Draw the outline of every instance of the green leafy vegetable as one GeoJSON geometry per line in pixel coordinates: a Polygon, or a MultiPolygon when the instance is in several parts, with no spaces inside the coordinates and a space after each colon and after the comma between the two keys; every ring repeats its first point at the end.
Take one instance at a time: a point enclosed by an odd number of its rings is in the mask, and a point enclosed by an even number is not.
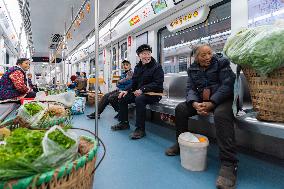
{"type": "Polygon", "coordinates": [[[259,27],[249,28],[241,31],[236,34],[232,36],[228,39],[224,48],[224,52],[230,59],[233,63],[241,65],[248,66],[253,68],[261,75],[266,75],[279,68],[284,66],[284,28],[276,26],[261,26],[259,27]]]}
{"type": "Polygon", "coordinates": [[[28,114],[32,116],[36,114],[42,110],[44,109],[37,103],[27,103],[29,104],[25,104],[24,106],[27,111],[28,114]]]}
{"type": "Polygon", "coordinates": [[[23,162],[30,163],[34,161],[37,158],[43,153],[43,148],[42,150],[41,142],[44,136],[44,132],[42,131],[29,130],[25,128],[21,128],[14,130],[11,135],[5,139],[6,145],[4,145],[0,146],[0,168],[7,168],[14,169],[18,167],[18,164],[14,164],[16,160],[23,160],[23,162]]]}
{"type": "Polygon", "coordinates": [[[63,134],[60,130],[56,129],[56,130],[52,132],[49,135],[48,133],[48,138],[52,140],[58,144],[65,149],[68,149],[75,144],[75,141],[63,134]]]}

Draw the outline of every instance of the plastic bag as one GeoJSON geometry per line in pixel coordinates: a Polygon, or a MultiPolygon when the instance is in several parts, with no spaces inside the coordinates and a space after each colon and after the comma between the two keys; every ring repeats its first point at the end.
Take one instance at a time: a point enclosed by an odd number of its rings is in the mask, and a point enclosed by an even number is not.
{"type": "Polygon", "coordinates": [[[228,39],[224,47],[224,51],[225,55],[229,57],[232,62],[236,64],[249,66],[255,69],[260,75],[264,76],[281,67],[284,66],[284,27],[280,26],[272,25],[261,26],[252,28],[244,29],[232,36],[228,39]]]}
{"type": "Polygon", "coordinates": [[[79,139],[78,136],[71,132],[64,132],[62,128],[58,126],[55,126],[51,128],[46,132],[42,142],[43,151],[43,155],[33,162],[33,165],[43,171],[46,171],[46,169],[57,167],[73,160],[76,158],[78,150],[79,143],[79,139]],[[75,141],[75,144],[70,147],[69,149],[65,149],[55,142],[53,140],[49,139],[48,135],[57,130],[58,130],[66,136],[75,141]]]}
{"type": "Polygon", "coordinates": [[[74,103],[71,108],[71,113],[74,115],[83,114],[85,110],[86,98],[84,97],[76,97],[76,99],[74,103]]]}
{"type": "Polygon", "coordinates": [[[47,104],[48,108],[45,114],[42,118],[38,124],[38,127],[41,128],[46,128],[51,127],[55,125],[59,125],[67,121],[70,115],[69,114],[69,110],[67,110],[63,107],[65,106],[51,104],[47,104]]]}
{"type": "Polygon", "coordinates": [[[33,158],[28,157],[26,158],[20,154],[16,154],[12,153],[10,156],[6,156],[5,151],[1,151],[2,150],[0,147],[0,162],[2,162],[0,168],[0,181],[4,181],[17,178],[26,177],[40,173],[46,172],[65,164],[75,159],[78,153],[79,139],[75,134],[71,133],[67,133],[63,131],[60,127],[54,126],[45,133],[41,134],[43,131],[37,131],[20,128],[22,134],[21,137],[15,138],[19,141],[10,141],[13,143],[19,143],[23,144],[25,140],[27,135],[32,133],[36,134],[31,136],[33,137],[29,137],[29,141],[32,140],[32,143],[28,145],[33,145],[33,147],[28,150],[37,150],[37,154],[43,154],[36,157],[38,158],[32,162],[29,160],[33,158]],[[66,149],[60,146],[59,144],[48,138],[49,133],[58,130],[66,136],[73,140],[74,144],[70,148],[66,149]],[[37,144],[40,142],[42,144],[37,144]]]}
{"type": "Polygon", "coordinates": [[[33,115],[30,115],[28,111],[25,106],[26,105],[22,105],[18,110],[17,117],[19,117],[23,119],[28,123],[29,123],[31,127],[36,127],[38,123],[42,118],[47,110],[47,105],[39,102],[31,102],[31,103],[39,105],[42,109],[37,113],[33,115]]]}
{"type": "Polygon", "coordinates": [[[189,132],[185,132],[179,135],[180,140],[187,142],[199,142],[198,138],[193,134],[189,132]]]}
{"type": "Polygon", "coordinates": [[[75,100],[75,92],[73,91],[69,91],[67,92],[55,95],[51,95],[45,96],[47,95],[43,92],[38,92],[36,97],[35,100],[42,101],[46,101],[59,102],[63,104],[68,107],[71,107],[73,104],[75,100]]]}

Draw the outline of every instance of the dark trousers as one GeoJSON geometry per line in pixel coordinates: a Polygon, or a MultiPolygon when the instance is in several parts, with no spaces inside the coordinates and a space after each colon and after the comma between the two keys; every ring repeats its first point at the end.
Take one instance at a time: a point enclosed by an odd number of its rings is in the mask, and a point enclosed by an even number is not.
{"type": "Polygon", "coordinates": [[[128,104],[133,103],[135,102],[136,108],[136,127],[144,130],[145,129],[146,109],[146,105],[148,104],[152,104],[161,100],[161,98],[160,96],[156,96],[142,95],[137,97],[132,93],[128,93],[125,97],[120,99],[119,102],[119,121],[124,122],[128,121],[128,104]]]}
{"type": "MultiPolygon", "coordinates": [[[[237,164],[238,161],[236,157],[236,148],[235,139],[234,126],[233,122],[234,118],[232,108],[232,100],[229,100],[217,106],[214,110],[214,120],[216,129],[216,133],[217,143],[219,147],[220,151],[219,156],[222,163],[230,165],[233,164],[237,164]]],[[[192,116],[197,115],[197,111],[192,107],[192,105],[185,102],[178,104],[175,110],[176,122],[176,135],[177,139],[181,133],[188,131],[188,118],[192,116]]]]}
{"type": "Polygon", "coordinates": [[[98,114],[101,114],[104,110],[108,104],[111,104],[114,109],[114,110],[118,112],[119,107],[118,104],[118,100],[119,90],[115,90],[113,91],[112,91],[108,93],[107,93],[103,96],[99,102],[98,107],[98,114]]]}

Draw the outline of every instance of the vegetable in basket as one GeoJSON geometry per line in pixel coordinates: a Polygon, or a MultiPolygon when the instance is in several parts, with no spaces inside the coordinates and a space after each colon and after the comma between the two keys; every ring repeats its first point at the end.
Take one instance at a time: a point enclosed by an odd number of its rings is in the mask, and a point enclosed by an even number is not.
{"type": "Polygon", "coordinates": [[[77,157],[78,149],[78,145],[79,141],[77,137],[64,132],[61,128],[56,126],[46,131],[35,130],[31,130],[24,128],[19,128],[12,131],[11,135],[5,138],[6,145],[0,145],[0,181],[4,181],[33,175],[51,170],[68,162],[73,161],[77,157]],[[59,138],[53,138],[54,136],[59,138]]]}
{"type": "Polygon", "coordinates": [[[53,140],[55,142],[61,146],[62,147],[66,149],[68,149],[75,144],[75,141],[63,134],[60,130],[57,129],[48,135],[49,139],[53,140]]]}
{"type": "Polygon", "coordinates": [[[264,76],[279,68],[284,66],[284,27],[266,25],[268,26],[261,26],[242,30],[237,33],[229,38],[226,43],[224,48],[224,52],[230,59],[233,63],[238,64],[242,66],[248,66],[256,70],[257,73],[264,76]]]}
{"type": "Polygon", "coordinates": [[[36,114],[40,111],[44,109],[37,103],[28,103],[24,105],[25,109],[27,110],[28,114],[32,116],[36,114]]]}

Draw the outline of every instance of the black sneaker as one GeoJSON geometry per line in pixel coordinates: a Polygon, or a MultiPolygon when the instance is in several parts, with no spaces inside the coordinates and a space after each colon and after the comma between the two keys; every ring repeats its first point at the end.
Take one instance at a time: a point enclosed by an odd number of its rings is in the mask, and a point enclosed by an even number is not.
{"type": "Polygon", "coordinates": [[[235,165],[227,166],[223,164],[222,163],[219,173],[219,175],[216,181],[216,188],[221,189],[234,189],[236,188],[237,170],[237,166],[235,165]]]}
{"type": "MultiPolygon", "coordinates": [[[[95,119],[95,113],[92,113],[86,116],[90,119],[95,119]]],[[[98,119],[100,119],[100,114],[98,114],[98,119]]]]}
{"type": "Polygon", "coordinates": [[[113,126],[111,126],[111,130],[116,131],[121,130],[125,130],[130,128],[129,123],[127,122],[121,122],[113,126]]]}
{"type": "Polygon", "coordinates": [[[133,140],[144,138],[142,137],[146,136],[145,130],[138,127],[139,128],[136,128],[134,132],[130,134],[130,139],[134,139],[133,140]]]}
{"type": "Polygon", "coordinates": [[[175,156],[180,154],[180,151],[179,144],[177,143],[167,149],[165,152],[166,155],[169,156],[175,156]]]}

